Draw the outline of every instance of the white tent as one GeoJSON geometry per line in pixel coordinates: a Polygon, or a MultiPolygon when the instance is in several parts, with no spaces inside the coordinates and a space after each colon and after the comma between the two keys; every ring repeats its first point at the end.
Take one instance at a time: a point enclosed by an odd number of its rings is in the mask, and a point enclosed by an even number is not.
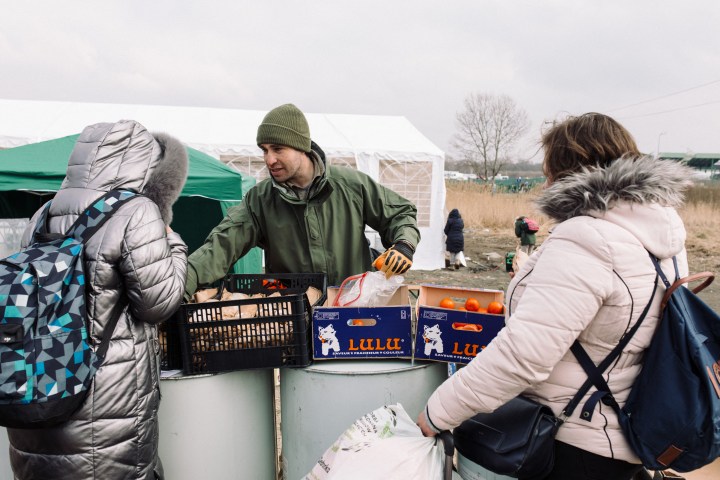
{"type": "MultiPolygon", "coordinates": [[[[445,218],[444,153],[424,136],[403,116],[387,116],[307,113],[313,140],[325,151],[329,163],[354,167],[409,199],[417,206],[421,240],[414,259],[414,268],[425,270],[441,268],[444,264],[444,228],[445,218]]],[[[165,131],[177,137],[189,146],[206,153],[259,180],[267,176],[260,150],[254,142],[257,128],[266,112],[234,109],[114,104],[9,100],[0,100],[0,148],[9,148],[78,133],[89,124],[127,119],[137,120],[152,131],[165,131]]],[[[376,234],[368,231],[368,236],[376,248],[382,249],[376,234]]]]}

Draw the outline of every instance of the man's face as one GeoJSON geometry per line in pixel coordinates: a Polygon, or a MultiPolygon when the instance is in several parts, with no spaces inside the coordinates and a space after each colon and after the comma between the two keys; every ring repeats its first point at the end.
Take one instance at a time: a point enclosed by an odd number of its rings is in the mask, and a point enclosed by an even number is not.
{"type": "Polygon", "coordinates": [[[274,180],[281,184],[295,179],[300,170],[305,153],[288,146],[271,144],[261,144],[260,147],[263,152],[264,160],[268,169],[274,180]]]}

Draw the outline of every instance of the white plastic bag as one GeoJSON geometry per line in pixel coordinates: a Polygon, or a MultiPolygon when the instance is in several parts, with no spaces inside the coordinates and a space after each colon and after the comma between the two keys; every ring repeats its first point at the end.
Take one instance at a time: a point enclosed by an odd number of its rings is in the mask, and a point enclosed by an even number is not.
{"type": "Polygon", "coordinates": [[[461,265],[464,267],[467,267],[466,259],[462,250],[456,254],[456,261],[461,265]]]}
{"type": "Polygon", "coordinates": [[[341,285],[333,306],[374,307],[387,305],[390,300],[404,280],[404,276],[396,275],[386,278],[386,273],[379,271],[374,271],[352,276],[345,279],[341,285]]]}
{"type": "Polygon", "coordinates": [[[400,480],[437,480],[443,478],[445,455],[442,443],[438,437],[424,437],[421,431],[399,403],[379,408],[355,421],[323,455],[318,462],[303,480],[360,480],[377,479],[400,480]]]}

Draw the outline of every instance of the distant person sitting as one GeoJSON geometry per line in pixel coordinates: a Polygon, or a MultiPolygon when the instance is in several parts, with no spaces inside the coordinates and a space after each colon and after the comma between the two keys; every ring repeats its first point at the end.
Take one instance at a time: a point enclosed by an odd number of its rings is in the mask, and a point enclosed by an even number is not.
{"type": "Polygon", "coordinates": [[[465,266],[463,250],[464,250],[464,236],[463,231],[464,227],[464,223],[458,209],[452,209],[448,217],[444,231],[446,238],[446,250],[449,255],[446,258],[446,268],[453,268],[457,270],[462,266],[465,266]]]}
{"type": "Polygon", "coordinates": [[[536,236],[535,232],[529,230],[524,216],[520,216],[515,219],[514,227],[515,229],[515,234],[520,240],[520,250],[529,256],[532,254],[536,246],[536,236]]]}

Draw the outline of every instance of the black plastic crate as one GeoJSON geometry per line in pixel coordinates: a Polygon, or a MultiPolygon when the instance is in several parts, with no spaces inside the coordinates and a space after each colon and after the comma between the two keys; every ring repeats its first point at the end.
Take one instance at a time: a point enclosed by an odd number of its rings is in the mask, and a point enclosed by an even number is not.
{"type": "Polygon", "coordinates": [[[327,291],[327,278],[324,273],[318,274],[296,273],[294,274],[288,273],[282,274],[234,274],[228,275],[224,281],[225,287],[229,292],[240,292],[249,294],[264,293],[272,293],[276,291],[291,293],[304,293],[310,285],[321,291],[324,297],[327,291]]]}
{"type": "Polygon", "coordinates": [[[324,303],[326,296],[326,274],[232,274],[222,282],[228,292],[237,292],[251,295],[260,293],[269,295],[277,292],[279,296],[252,299],[232,300],[194,304],[183,304],[175,315],[164,324],[161,346],[164,340],[162,367],[166,369],[181,369],[187,374],[217,372],[247,369],[308,366],[311,362],[311,333],[310,321],[311,307],[324,303]],[[311,306],[305,292],[310,285],[321,291],[321,298],[311,306]],[[228,319],[246,308],[257,313],[250,318],[228,319]]]}

